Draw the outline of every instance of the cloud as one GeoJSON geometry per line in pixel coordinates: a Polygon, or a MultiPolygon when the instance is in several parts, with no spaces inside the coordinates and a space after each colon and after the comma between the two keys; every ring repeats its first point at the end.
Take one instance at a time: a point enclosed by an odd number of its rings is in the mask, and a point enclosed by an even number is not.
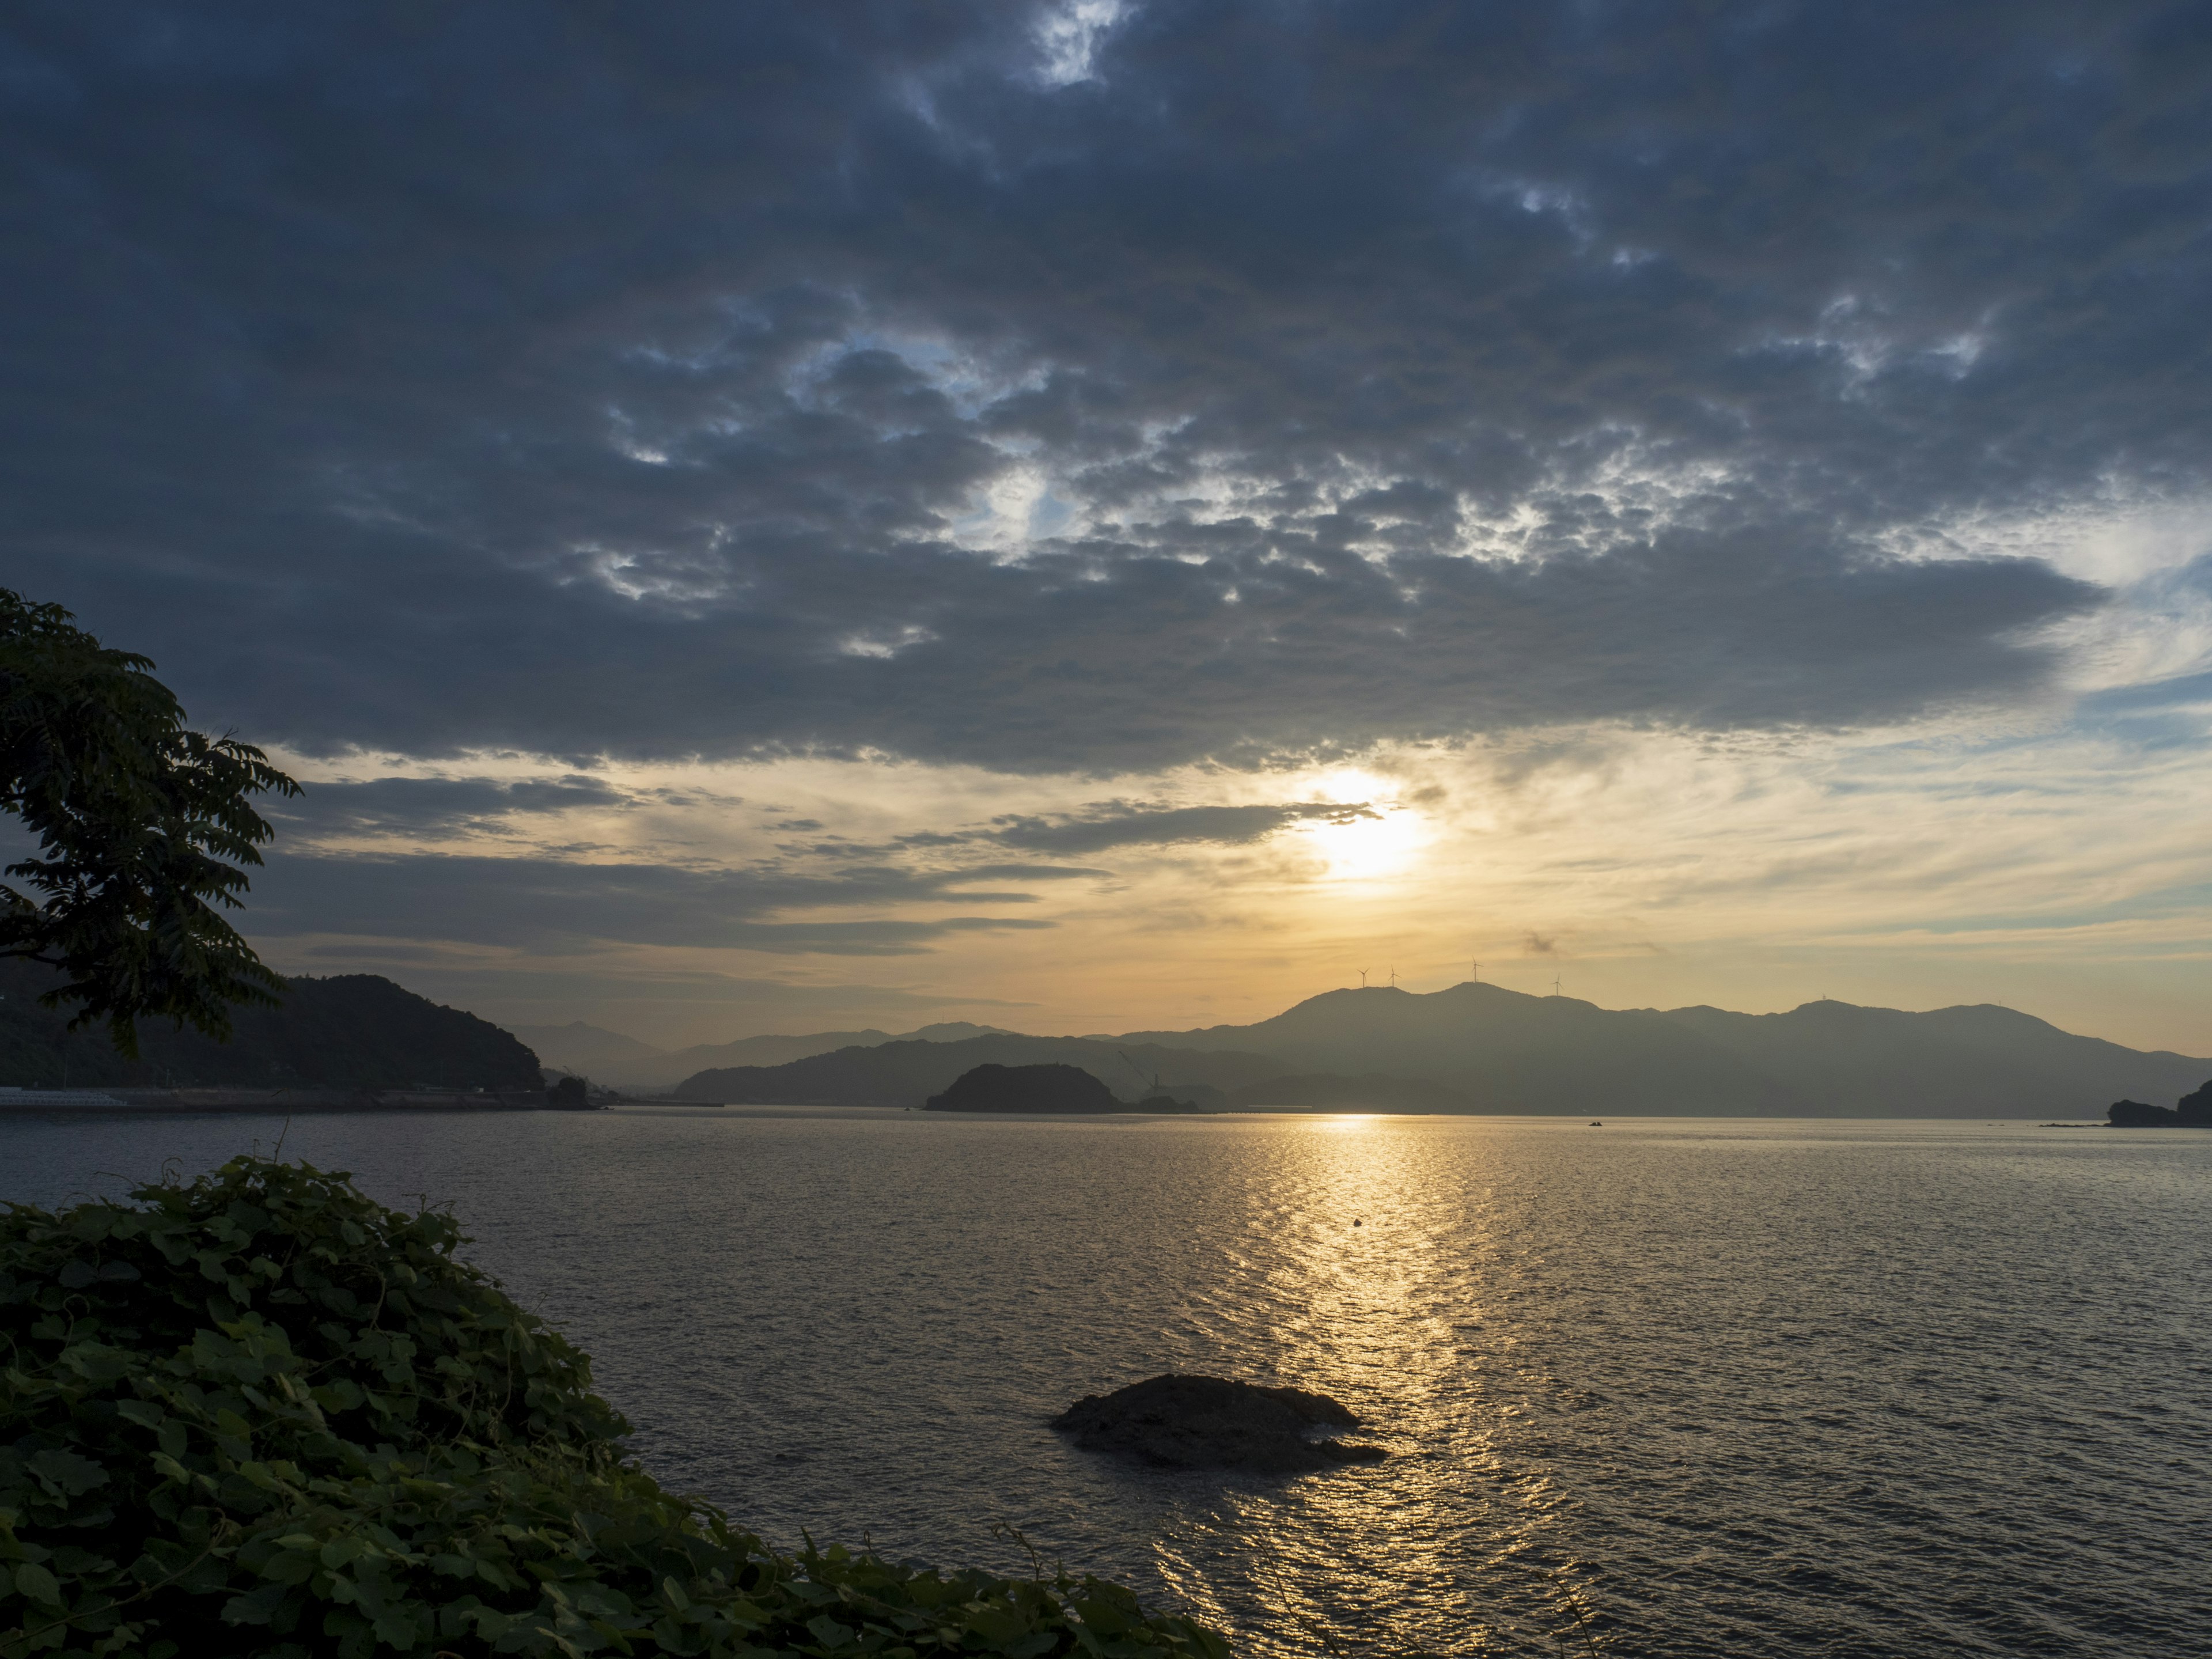
{"type": "MultiPolygon", "coordinates": [[[[568,811],[625,809],[659,799],[586,775],[550,779],[395,777],[312,784],[301,799],[271,806],[287,834],[269,869],[254,881],[252,928],[269,940],[329,935],[337,942],[307,946],[304,957],[435,968],[454,945],[512,945],[550,952],[627,945],[738,949],[777,954],[900,955],[920,953],[962,933],[1048,929],[1051,921],[1000,916],[826,918],[822,912],[1036,904],[1034,887],[1109,878],[1103,868],[1034,860],[947,862],[997,848],[1061,856],[1130,846],[1248,842],[1301,822],[1349,823],[1382,816],[1365,803],[1295,802],[1278,805],[1158,808],[1103,801],[1071,814],[1000,817],[986,828],[910,834],[884,843],[829,841],[785,847],[786,858],[687,865],[580,859],[574,847],[548,846],[544,820],[568,811]],[[430,843],[491,839],[497,851],[361,850],[347,840],[430,843]]],[[[820,830],[819,821],[779,818],[771,830],[820,830]]]]}
{"type": "Polygon", "coordinates": [[[1522,948],[1523,953],[1528,955],[1553,955],[1557,953],[1557,940],[1555,937],[1545,936],[1534,930],[1529,930],[1523,935],[1522,948]]]}
{"type": "Polygon", "coordinates": [[[1152,846],[1188,842],[1237,843],[1255,841],[1297,823],[1318,821],[1339,824],[1382,817],[1366,804],[1302,803],[1277,805],[1202,806],[1148,811],[1108,808],[1092,814],[1050,819],[1038,817],[1007,816],[994,821],[1000,826],[990,837],[1004,844],[1066,855],[1094,853],[1123,846],[1152,846]]]}
{"type": "MultiPolygon", "coordinates": [[[[199,719],[312,752],[731,757],[889,754],[1018,772],[1108,775],[1208,761],[1238,766],[1592,720],[1714,732],[1850,728],[2057,695],[2057,625],[2107,600],[2033,549],[2008,558],[1943,555],[1946,527],[1996,505],[2027,519],[2101,493],[2175,498],[2206,485],[2203,185],[2212,174],[2198,10],[1960,3],[1900,33],[1886,14],[1802,6],[1389,9],[1201,4],[666,9],[634,15],[493,5],[424,19],[313,4],[251,25],[152,6],[17,8],[0,38],[17,207],[0,231],[10,398],[0,408],[0,519],[14,579],[160,659],[199,719]]],[[[392,796],[360,810],[466,823],[392,796]]]]}
{"type": "MultiPolygon", "coordinates": [[[[1382,817],[1369,803],[1311,802],[1170,807],[1107,801],[1091,804],[1074,811],[1044,814],[1000,814],[986,828],[908,831],[889,842],[866,842],[832,838],[812,843],[793,843],[783,850],[830,860],[904,859],[954,849],[995,846],[1065,856],[1106,852],[1116,848],[1192,843],[1237,844],[1252,842],[1300,823],[1348,823],[1382,817]]],[[[1005,864],[971,866],[939,873],[939,880],[968,882],[981,879],[1062,880],[1106,876],[1107,870],[1063,865],[1005,864]]]]}
{"type": "Polygon", "coordinates": [[[633,804],[633,797],[598,778],[574,774],[556,779],[506,781],[481,777],[433,778],[394,776],[360,781],[316,782],[296,799],[270,801],[266,814],[290,834],[313,839],[346,836],[446,840],[479,835],[513,833],[510,818],[548,816],[574,810],[622,807],[633,804]]]}
{"type": "Polygon", "coordinates": [[[637,970],[612,992],[601,976],[549,968],[487,968],[460,963],[448,957],[440,975],[442,983],[465,988],[471,995],[507,1001],[634,1003],[652,1010],[696,1004],[715,1007],[740,1004],[750,1012],[813,1012],[832,1009],[869,1007],[922,1012],[956,1008],[1022,1008],[1035,1006],[1024,1000],[937,994],[909,986],[884,986],[863,982],[808,983],[702,971],[637,970]]]}
{"type": "Polygon", "coordinates": [[[878,867],[844,869],[827,877],[792,874],[769,866],[704,871],[658,864],[592,864],[535,857],[289,855],[276,857],[253,883],[252,929],[258,939],[334,934],[356,939],[499,945],[539,950],[574,950],[603,943],[740,949],[779,954],[914,955],[952,935],[1050,928],[1051,921],[979,915],[926,919],[771,920],[789,912],[917,903],[1016,904],[1030,902],[1030,894],[954,890],[961,878],[878,867]]]}

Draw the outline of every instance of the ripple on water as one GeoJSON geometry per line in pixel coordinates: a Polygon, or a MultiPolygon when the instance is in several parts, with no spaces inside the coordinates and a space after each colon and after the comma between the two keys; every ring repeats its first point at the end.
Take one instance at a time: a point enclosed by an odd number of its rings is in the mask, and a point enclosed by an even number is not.
{"type": "MultiPolygon", "coordinates": [[[[866,1538],[890,1553],[1015,1568],[1024,1558],[993,1523],[1010,1522],[1048,1558],[1121,1577],[1231,1628],[1250,1655],[1554,1652],[1590,1630],[1634,1655],[2142,1654],[2191,1651],[2212,1619],[2196,1553],[2212,1519],[2205,1190],[2212,1136],[2057,1137],[2022,1126],[1620,1121],[1595,1133],[1577,1121],[1356,1118],[994,1122],[893,1114],[800,1112],[301,1119],[285,1150],[357,1174],[386,1200],[420,1192],[455,1206],[476,1235],[475,1255],[590,1349],[648,1465],[774,1537],[866,1538]],[[1316,1387],[1352,1404],[1395,1454],[1389,1462],[1292,1480],[1136,1468],[1076,1453],[1042,1425],[1071,1400],[1172,1369],[1316,1387]]],[[[179,1158],[198,1168],[275,1133],[267,1120],[0,1121],[5,1195],[50,1202],[179,1158]]]]}

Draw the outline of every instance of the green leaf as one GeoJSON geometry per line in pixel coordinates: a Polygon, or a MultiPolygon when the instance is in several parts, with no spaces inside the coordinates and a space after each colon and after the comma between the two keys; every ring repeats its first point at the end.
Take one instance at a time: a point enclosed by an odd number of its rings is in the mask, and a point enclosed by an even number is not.
{"type": "Polygon", "coordinates": [[[224,1622],[232,1624],[264,1625],[270,1623],[276,1612],[290,1591],[290,1587],[282,1583],[264,1584],[252,1591],[228,1598],[220,1615],[224,1622]]]}
{"type": "Polygon", "coordinates": [[[392,1607],[380,1612],[374,1620],[373,1630],[380,1641],[396,1649],[404,1649],[413,1645],[416,1629],[416,1620],[404,1608],[392,1607]]]}
{"type": "Polygon", "coordinates": [[[27,1467],[49,1491],[58,1496],[77,1497],[107,1481],[108,1475],[99,1463],[60,1449],[49,1449],[34,1453],[27,1462],[27,1467]]]}
{"type": "Polygon", "coordinates": [[[59,1586],[52,1574],[46,1567],[28,1562],[21,1562],[14,1570],[14,1583],[18,1592],[33,1601],[56,1607],[62,1605],[63,1598],[59,1586]]]}
{"type": "Polygon", "coordinates": [[[319,1556],[321,1565],[327,1569],[336,1570],[344,1567],[367,1553],[369,1545],[356,1534],[334,1539],[322,1545],[319,1556]]]}

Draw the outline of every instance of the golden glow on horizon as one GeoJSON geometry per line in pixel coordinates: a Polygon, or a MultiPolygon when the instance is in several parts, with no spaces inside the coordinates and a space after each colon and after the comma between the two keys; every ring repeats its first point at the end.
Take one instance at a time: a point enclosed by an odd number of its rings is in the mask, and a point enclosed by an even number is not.
{"type": "MultiPolygon", "coordinates": [[[[1566,994],[1613,1008],[1711,1004],[1763,1013],[1820,998],[1914,1009],[1999,1000],[2075,1030],[2141,1047],[2212,1055],[2203,1014],[2212,970],[2204,913],[2147,902],[2209,879],[2212,780],[2191,750],[2130,760],[2126,812],[2113,810],[2114,747],[2094,734],[2029,746],[1919,738],[1733,744],[1587,731],[1540,747],[1404,750],[1369,765],[1252,776],[1198,769],[1148,779],[1010,779],[975,770],[803,757],[750,765],[639,764],[595,768],[575,806],[416,827],[407,812],[280,827],[284,854],[471,856],[775,872],[793,882],[793,904],[732,915],[726,940],[647,911],[641,930],[574,944],[476,935],[273,934],[255,940],[284,972],[375,971],[490,1018],[544,1025],[580,1018],[672,1048],[770,1031],[908,1028],[952,1018],[1067,1035],[1249,1023],[1360,979],[1432,992],[1468,978],[1540,996],[1561,975],[1566,994]],[[1336,823],[1303,818],[1259,839],[1114,844],[1058,860],[993,843],[1004,814],[1052,823],[1204,805],[1305,806],[1363,804],[1376,816],[1336,823]],[[878,863],[921,874],[1012,860],[1084,866],[1033,883],[1006,869],[973,896],[958,884],[868,894],[878,863]],[[853,953],[838,947],[843,924],[881,921],[926,928],[945,918],[959,926],[853,953]],[[826,923],[820,951],[790,949],[777,933],[826,923]],[[914,830],[950,832],[946,843],[906,844],[914,830]],[[2116,914],[2076,915],[2083,894],[2116,914]]],[[[548,757],[484,755],[434,767],[368,756],[342,765],[287,756],[310,786],[399,776],[544,781],[570,769],[548,757]]]]}

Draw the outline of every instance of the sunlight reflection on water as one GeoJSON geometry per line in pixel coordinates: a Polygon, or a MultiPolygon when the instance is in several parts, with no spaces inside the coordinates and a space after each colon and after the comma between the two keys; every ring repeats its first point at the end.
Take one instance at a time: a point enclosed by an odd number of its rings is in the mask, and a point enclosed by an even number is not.
{"type": "MultiPolygon", "coordinates": [[[[379,1197],[450,1200],[477,1234],[476,1256],[587,1346],[650,1468],[779,1540],[870,1537],[890,1553],[1014,1568],[1024,1558],[990,1526],[1012,1522],[1048,1558],[1121,1577],[1231,1628],[1249,1655],[1553,1652],[1579,1642],[1571,1598],[1624,1655],[2184,1652],[2212,1614],[2195,1555],[2212,1517],[2204,1191],[2212,1136],[1948,1124],[1328,1118],[983,1121],[887,1112],[732,1112],[296,1120],[286,1152],[355,1171],[379,1197]],[[1170,1369],[1220,1372],[1320,1388],[1353,1406],[1391,1460],[1290,1480],[1134,1468],[1075,1454],[1042,1421],[1073,1399],[1170,1369]]],[[[177,1156],[196,1169],[276,1132],[266,1119],[0,1121],[5,1195],[49,1202],[177,1156]]]]}

